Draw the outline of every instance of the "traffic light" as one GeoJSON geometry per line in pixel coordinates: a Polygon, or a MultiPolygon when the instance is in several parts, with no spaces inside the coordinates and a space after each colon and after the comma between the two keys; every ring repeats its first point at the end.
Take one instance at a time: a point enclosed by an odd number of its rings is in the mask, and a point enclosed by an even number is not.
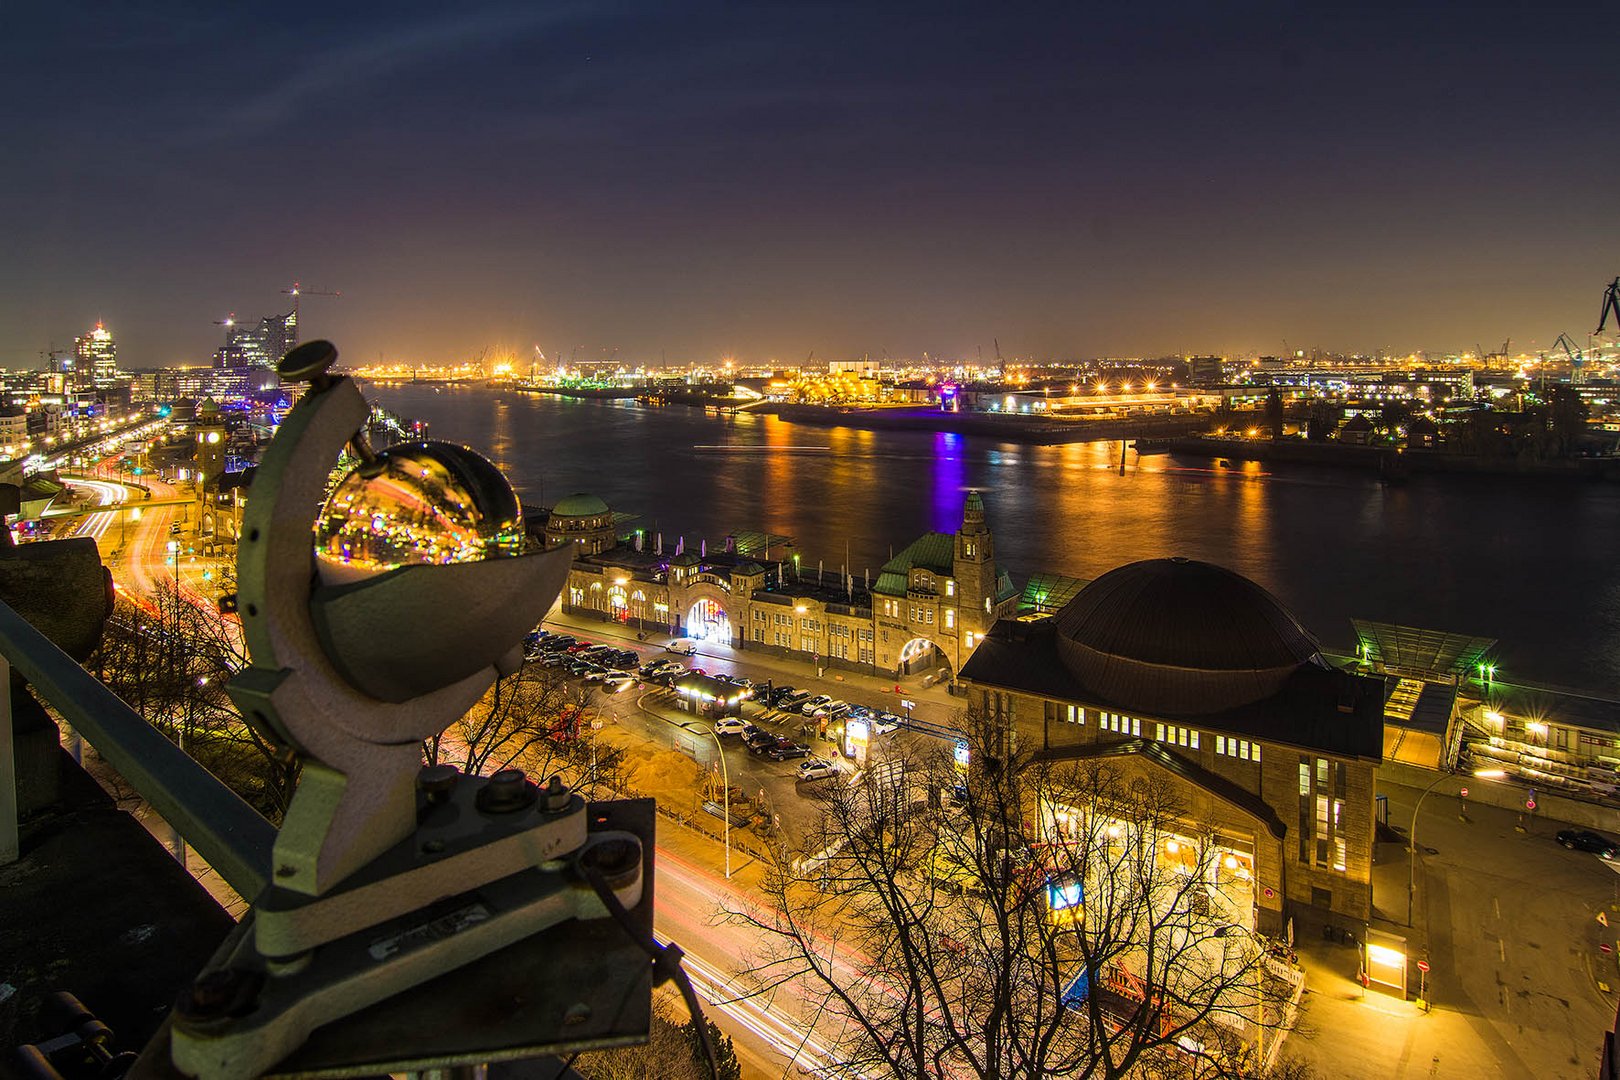
{"type": "Polygon", "coordinates": [[[181,522],[173,522],[171,525],[171,535],[178,536],[181,532],[181,522]]]}

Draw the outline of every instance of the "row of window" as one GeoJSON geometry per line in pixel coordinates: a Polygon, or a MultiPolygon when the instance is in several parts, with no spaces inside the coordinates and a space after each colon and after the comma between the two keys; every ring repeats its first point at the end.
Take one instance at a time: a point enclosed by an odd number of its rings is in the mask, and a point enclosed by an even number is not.
{"type": "Polygon", "coordinates": [[[1159,723],[1156,727],[1156,741],[1163,742],[1193,749],[1198,749],[1200,745],[1200,732],[1196,730],[1178,726],[1159,723]]]}
{"type": "MultiPolygon", "coordinates": [[[[911,588],[917,591],[931,593],[935,592],[936,584],[933,575],[925,572],[915,575],[911,588]]],[[[944,584],[946,596],[955,596],[956,587],[954,579],[947,578],[944,584]]]]}
{"type": "Polygon", "coordinates": [[[1261,745],[1247,740],[1240,740],[1217,735],[1216,740],[1216,753],[1256,762],[1261,760],[1261,745]]]}
{"type": "MultiPolygon", "coordinates": [[[[1156,723],[1156,741],[1198,750],[1201,744],[1201,734],[1198,730],[1179,726],[1156,723]]],[[[1216,735],[1215,753],[1256,762],[1261,761],[1261,748],[1259,743],[1216,735]]],[[[1081,706],[1047,701],[1046,706],[1046,718],[1048,722],[1060,722],[1082,725],[1086,724],[1086,709],[1081,706]]],[[[1140,719],[1101,710],[1098,715],[1103,730],[1124,734],[1141,735],[1140,719]]]]}
{"type": "Polygon", "coordinates": [[[861,646],[855,649],[846,641],[831,641],[826,648],[826,654],[837,657],[843,661],[859,661],[863,664],[872,664],[873,659],[871,646],[861,646]]]}
{"type": "Polygon", "coordinates": [[[1046,715],[1048,722],[1058,721],[1080,725],[1085,724],[1085,708],[1073,704],[1061,705],[1049,700],[1046,704],[1046,715]]]}
{"type": "Polygon", "coordinates": [[[1103,730],[1137,736],[1141,735],[1141,719],[1104,711],[1100,715],[1099,723],[1103,730]]]}

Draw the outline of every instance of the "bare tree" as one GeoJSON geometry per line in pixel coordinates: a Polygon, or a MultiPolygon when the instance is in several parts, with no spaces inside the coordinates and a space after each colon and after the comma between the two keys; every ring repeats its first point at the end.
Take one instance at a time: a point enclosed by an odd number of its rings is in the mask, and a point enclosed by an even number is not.
{"type": "Polygon", "coordinates": [[[101,679],[138,713],[274,822],[284,813],[297,779],[297,764],[263,733],[244,722],[225,692],[229,680],[248,663],[239,623],[188,595],[161,581],[147,603],[139,604],[121,597],[104,633],[97,653],[89,663],[101,679]]]}
{"type": "Polygon", "coordinates": [[[837,1040],[839,1059],[850,1075],[1001,1077],[1227,1076],[1254,1073],[1272,1056],[1293,985],[1265,942],[1252,933],[1252,870],[1189,820],[1170,786],[1115,760],[1056,766],[1003,746],[1002,733],[969,717],[974,765],[970,776],[958,772],[949,752],[899,754],[869,769],[860,783],[833,792],[807,856],[779,867],[766,884],[767,902],[729,915],[761,932],[767,944],[749,975],[764,994],[790,984],[805,1000],[821,1035],[837,1040]]]}
{"type": "Polygon", "coordinates": [[[514,765],[537,777],[558,776],[589,799],[614,787],[622,771],[623,751],[596,743],[596,730],[602,714],[597,701],[600,691],[540,666],[526,663],[516,674],[500,678],[463,717],[424,745],[425,759],[431,764],[454,764],[469,774],[484,774],[514,765]]]}

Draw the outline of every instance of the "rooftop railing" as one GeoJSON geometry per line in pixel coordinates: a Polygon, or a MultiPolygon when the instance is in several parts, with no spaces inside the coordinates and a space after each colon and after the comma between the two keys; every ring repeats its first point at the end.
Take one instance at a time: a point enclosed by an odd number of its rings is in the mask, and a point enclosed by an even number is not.
{"type": "MultiPolygon", "coordinates": [[[[0,601],[0,687],[9,686],[13,669],[32,685],[36,696],[60,715],[240,895],[251,900],[266,884],[276,830],[264,817],[157,730],[8,605],[0,601]]],[[[0,865],[19,858],[17,791],[10,696],[0,693],[0,865]]]]}

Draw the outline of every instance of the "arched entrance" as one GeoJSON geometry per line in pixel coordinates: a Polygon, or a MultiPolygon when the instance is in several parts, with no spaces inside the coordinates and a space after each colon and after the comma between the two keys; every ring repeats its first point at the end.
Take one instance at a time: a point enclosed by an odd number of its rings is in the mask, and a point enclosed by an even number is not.
{"type": "Polygon", "coordinates": [[[952,675],[950,662],[945,652],[932,640],[918,637],[908,641],[900,651],[897,675],[901,677],[916,676],[935,676],[933,681],[948,682],[952,675]]]}
{"type": "Polygon", "coordinates": [[[703,597],[696,600],[689,610],[686,621],[686,635],[692,639],[707,640],[729,645],[733,637],[727,613],[714,598],[703,597]]]}

